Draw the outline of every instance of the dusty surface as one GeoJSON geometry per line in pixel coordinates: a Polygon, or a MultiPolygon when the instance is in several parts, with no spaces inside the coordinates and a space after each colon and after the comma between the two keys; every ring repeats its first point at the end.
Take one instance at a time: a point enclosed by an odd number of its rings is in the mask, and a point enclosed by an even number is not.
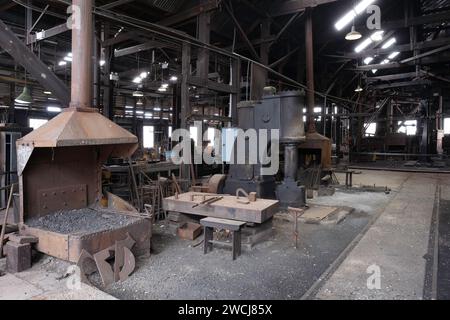
{"type": "MultiPolygon", "coordinates": [[[[155,253],[148,259],[137,260],[137,270],[126,282],[115,284],[103,290],[120,299],[299,299],[314,283],[347,246],[361,231],[368,223],[372,217],[388,203],[393,195],[377,194],[369,194],[365,196],[364,212],[358,210],[348,216],[344,221],[337,225],[320,225],[300,224],[300,233],[299,250],[293,248],[293,222],[286,219],[281,215],[277,215],[274,220],[275,235],[271,239],[256,246],[251,251],[243,250],[243,255],[233,262],[229,250],[216,248],[210,253],[204,256],[202,245],[196,247],[192,246],[199,242],[201,238],[193,242],[180,240],[169,232],[166,224],[155,225],[153,242],[155,253]]],[[[359,202],[363,199],[359,193],[343,195],[345,204],[359,202]]]]}
{"type": "Polygon", "coordinates": [[[424,295],[424,289],[426,273],[427,256],[429,249],[430,228],[435,204],[435,198],[437,187],[441,182],[449,180],[447,175],[427,174],[418,174],[410,173],[398,192],[380,216],[328,281],[323,286],[315,298],[322,299],[422,299],[424,295]],[[369,277],[379,275],[380,283],[379,288],[374,277],[369,277]]]}
{"type": "Polygon", "coordinates": [[[138,218],[130,217],[124,215],[109,213],[98,211],[87,208],[85,209],[66,211],[62,211],[39,218],[28,219],[26,224],[30,227],[40,228],[46,230],[63,234],[75,234],[79,235],[97,232],[104,231],[126,226],[139,220],[138,218]]]}
{"type": "MultiPolygon", "coordinates": [[[[32,269],[16,274],[5,274],[0,277],[0,300],[113,300],[113,297],[94,287],[81,284],[81,287],[67,286],[69,279],[64,277],[70,264],[50,257],[39,255],[34,258],[32,269]]],[[[0,270],[4,270],[5,263],[5,259],[0,259],[0,270]]]]}

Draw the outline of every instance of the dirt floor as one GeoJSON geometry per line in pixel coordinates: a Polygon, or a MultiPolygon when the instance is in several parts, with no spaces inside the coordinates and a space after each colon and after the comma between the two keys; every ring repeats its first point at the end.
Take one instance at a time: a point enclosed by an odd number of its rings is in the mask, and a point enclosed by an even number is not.
{"type": "MultiPolygon", "coordinates": [[[[202,245],[194,246],[202,240],[202,236],[194,241],[184,241],[175,236],[167,222],[158,223],[154,228],[153,246],[154,251],[151,257],[137,259],[137,268],[127,281],[102,288],[98,274],[91,277],[91,281],[107,294],[119,299],[299,299],[355,299],[354,292],[360,292],[362,298],[422,297],[426,264],[430,261],[429,244],[432,210],[435,199],[435,187],[447,181],[448,177],[400,172],[364,171],[354,176],[354,185],[389,187],[392,193],[351,191],[339,189],[334,196],[317,198],[308,202],[312,205],[323,205],[353,207],[354,211],[338,224],[299,224],[300,235],[299,248],[294,249],[293,224],[281,211],[273,220],[273,234],[270,239],[257,245],[251,250],[243,248],[242,256],[233,262],[229,249],[215,248],[210,254],[204,255],[202,245]],[[363,291],[367,281],[366,265],[373,263],[372,258],[383,267],[383,284],[392,283],[389,288],[376,293],[363,291]],[[411,272],[397,273],[395,267],[411,270],[411,261],[416,275],[410,278],[411,272]]],[[[36,275],[50,274],[45,280],[62,284],[58,278],[64,275],[67,264],[52,258],[44,259],[34,265],[28,276],[40,280],[36,275]]],[[[446,189],[442,191],[442,207],[448,208],[450,190],[447,183],[446,189]]],[[[449,251],[441,245],[447,245],[447,239],[440,237],[440,242],[444,255],[449,251]]],[[[447,282],[448,276],[448,267],[439,276],[447,282]]],[[[442,221],[448,224],[448,219],[441,217],[442,221]]],[[[342,182],[343,176],[337,175],[342,182]]]]}
{"type": "MultiPolygon", "coordinates": [[[[250,251],[244,250],[241,257],[232,262],[230,250],[218,248],[204,256],[202,245],[193,247],[199,240],[193,242],[180,240],[170,232],[166,223],[155,225],[153,243],[155,251],[149,259],[138,260],[136,272],[125,282],[102,289],[118,299],[300,299],[315,282],[371,220],[391,200],[392,194],[376,193],[339,193],[332,197],[320,198],[317,203],[330,201],[337,205],[347,205],[358,202],[365,203],[338,225],[324,225],[300,224],[300,240],[298,249],[294,249],[293,224],[283,214],[274,218],[274,236],[269,240],[257,245],[250,251]]],[[[99,283],[98,277],[93,277],[91,281],[99,283]]]]}

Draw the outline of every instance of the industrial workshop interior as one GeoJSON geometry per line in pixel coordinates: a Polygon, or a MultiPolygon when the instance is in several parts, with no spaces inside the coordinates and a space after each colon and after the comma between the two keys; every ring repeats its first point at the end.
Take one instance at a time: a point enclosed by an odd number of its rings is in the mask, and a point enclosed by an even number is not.
{"type": "Polygon", "coordinates": [[[277,313],[276,302],[348,300],[450,300],[450,0],[51,0],[0,0],[0,300],[54,301],[83,300],[171,301],[179,304],[173,314],[209,317],[241,314],[252,316],[277,313]],[[231,301],[225,309],[205,307],[217,301],[231,301]],[[204,301],[201,308],[186,301],[204,301]]]}

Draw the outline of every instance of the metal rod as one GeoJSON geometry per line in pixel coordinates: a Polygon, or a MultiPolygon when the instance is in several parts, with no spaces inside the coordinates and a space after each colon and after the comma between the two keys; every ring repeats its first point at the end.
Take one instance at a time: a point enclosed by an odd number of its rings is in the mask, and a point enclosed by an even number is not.
{"type": "Polygon", "coordinates": [[[3,257],[3,243],[5,235],[7,224],[8,217],[13,195],[14,188],[15,184],[12,184],[10,188],[10,191],[7,205],[5,213],[4,219],[0,236],[0,257],[3,257]]]}
{"type": "Polygon", "coordinates": [[[313,30],[312,11],[311,7],[306,10],[305,34],[306,46],[306,61],[307,83],[307,89],[308,87],[307,96],[307,102],[309,117],[309,123],[308,132],[312,133],[316,132],[314,116],[315,99],[314,88],[314,59],[313,36],[313,30]]]}

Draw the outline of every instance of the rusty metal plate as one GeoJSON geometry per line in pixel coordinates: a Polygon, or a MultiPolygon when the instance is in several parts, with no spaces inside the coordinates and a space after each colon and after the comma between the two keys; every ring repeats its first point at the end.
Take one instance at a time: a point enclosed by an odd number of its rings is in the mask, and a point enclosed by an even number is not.
{"type": "Polygon", "coordinates": [[[38,190],[38,197],[39,207],[38,211],[40,216],[47,214],[56,212],[60,210],[69,210],[80,209],[84,208],[88,206],[87,185],[85,184],[81,184],[79,185],[75,185],[64,187],[48,189],[38,190]]]}

